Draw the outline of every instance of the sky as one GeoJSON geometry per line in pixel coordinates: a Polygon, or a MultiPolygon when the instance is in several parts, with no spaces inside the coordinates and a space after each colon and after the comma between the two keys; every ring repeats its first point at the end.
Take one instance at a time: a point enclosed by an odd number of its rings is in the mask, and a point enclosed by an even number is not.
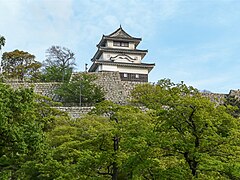
{"type": "Polygon", "coordinates": [[[46,50],[53,45],[58,45],[72,50],[75,54],[77,67],[75,71],[84,71],[84,67],[85,63],[91,65],[91,59],[97,50],[96,45],[100,40],[103,34],[107,35],[115,31],[121,25],[126,32],[134,37],[142,38],[142,42],[139,44],[138,49],[147,49],[148,53],[145,57],[142,62],[147,63],[156,63],[155,68],[149,73],[149,82],[157,82],[159,79],[168,78],[177,83],[183,81],[188,85],[194,86],[200,90],[207,90],[217,93],[227,93],[232,89],[240,89],[240,0],[0,0],[0,34],[6,38],[6,44],[3,48],[3,52],[9,52],[17,49],[28,52],[36,56],[36,60],[43,62],[46,57],[46,50]]]}

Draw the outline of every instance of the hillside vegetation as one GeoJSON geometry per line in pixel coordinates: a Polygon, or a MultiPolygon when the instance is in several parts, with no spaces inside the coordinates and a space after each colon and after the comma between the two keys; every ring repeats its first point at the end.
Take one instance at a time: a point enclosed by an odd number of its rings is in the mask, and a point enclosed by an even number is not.
{"type": "Polygon", "coordinates": [[[132,102],[126,106],[118,105],[108,101],[103,101],[97,104],[90,114],[78,119],[72,120],[65,114],[54,109],[55,103],[48,99],[35,94],[32,89],[20,89],[14,90],[9,86],[0,83],[0,132],[1,136],[0,145],[0,179],[30,179],[40,179],[44,180],[61,179],[71,180],[78,179],[167,179],[240,179],[240,173],[240,139],[239,118],[237,108],[230,105],[237,102],[231,99],[223,105],[217,105],[201,95],[197,90],[182,83],[175,84],[168,80],[161,80],[156,85],[146,84],[137,86],[132,93],[132,102]],[[144,106],[147,110],[140,110],[137,106],[144,106]]]}

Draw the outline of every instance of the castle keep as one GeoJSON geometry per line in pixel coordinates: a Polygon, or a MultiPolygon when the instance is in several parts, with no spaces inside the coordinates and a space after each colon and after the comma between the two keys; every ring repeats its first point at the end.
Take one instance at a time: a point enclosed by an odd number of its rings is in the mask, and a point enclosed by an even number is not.
{"type": "Polygon", "coordinates": [[[124,81],[148,82],[148,75],[155,65],[156,64],[152,64],[142,63],[142,60],[148,51],[144,50],[137,49],[137,45],[138,46],[142,39],[131,36],[123,30],[121,26],[117,30],[112,33],[108,35],[103,35],[101,41],[97,44],[98,49],[92,59],[92,64],[88,72],[119,72],[121,80],[124,81]]]}

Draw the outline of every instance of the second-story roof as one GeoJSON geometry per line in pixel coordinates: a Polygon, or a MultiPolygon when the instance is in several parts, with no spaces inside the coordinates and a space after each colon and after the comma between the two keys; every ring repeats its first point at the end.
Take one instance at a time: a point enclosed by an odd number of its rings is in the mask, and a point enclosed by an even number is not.
{"type": "Polygon", "coordinates": [[[119,62],[103,61],[95,61],[91,66],[89,69],[90,72],[94,72],[98,67],[100,65],[111,65],[116,66],[131,67],[143,68],[146,69],[144,68],[148,69],[148,73],[149,72],[154,68],[155,64],[156,63],[151,64],[143,63],[129,63],[119,62]]]}
{"type": "Polygon", "coordinates": [[[97,60],[101,55],[104,52],[120,53],[136,54],[142,55],[141,56],[143,59],[144,57],[148,51],[148,50],[131,49],[122,49],[112,48],[100,47],[93,57],[92,60],[93,61],[97,60]]]}

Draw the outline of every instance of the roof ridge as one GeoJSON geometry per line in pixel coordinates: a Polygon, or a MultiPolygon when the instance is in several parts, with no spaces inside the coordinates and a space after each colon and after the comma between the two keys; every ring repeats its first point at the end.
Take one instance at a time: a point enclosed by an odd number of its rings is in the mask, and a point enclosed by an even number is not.
{"type": "Polygon", "coordinates": [[[112,33],[106,36],[111,37],[120,37],[131,38],[135,38],[133,37],[126,32],[122,27],[120,24],[120,27],[112,33]]]}

